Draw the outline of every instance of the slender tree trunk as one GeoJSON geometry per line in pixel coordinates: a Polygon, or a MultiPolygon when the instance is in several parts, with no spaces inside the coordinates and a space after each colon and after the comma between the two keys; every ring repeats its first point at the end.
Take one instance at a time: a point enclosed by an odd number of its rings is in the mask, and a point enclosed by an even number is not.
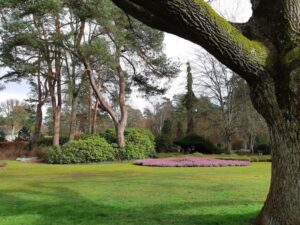
{"type": "Polygon", "coordinates": [[[77,98],[77,96],[73,96],[71,110],[70,124],[70,128],[69,141],[70,141],[74,140],[77,129],[77,114],[76,110],[78,101],[77,98]]]}
{"type": "Polygon", "coordinates": [[[249,148],[252,154],[254,153],[254,147],[255,139],[255,135],[251,134],[249,136],[249,148]]]}
{"type": "Polygon", "coordinates": [[[54,124],[53,129],[53,145],[55,146],[59,146],[60,134],[61,117],[61,111],[60,107],[56,107],[56,109],[54,109],[54,113],[53,120],[54,124]]]}
{"type": "MultiPolygon", "coordinates": [[[[53,115],[53,120],[54,124],[53,129],[53,146],[59,146],[61,122],[61,115],[62,101],[61,80],[61,69],[62,65],[61,58],[61,45],[60,47],[58,43],[54,49],[54,59],[55,73],[53,73],[51,63],[49,63],[48,71],[50,68],[51,72],[51,77],[55,78],[54,79],[52,84],[51,81],[49,87],[51,86],[52,91],[50,92],[51,96],[53,115]]],[[[61,37],[61,33],[60,28],[61,30],[60,17],[58,13],[56,16],[55,14],[55,31],[56,31],[55,35],[58,41],[61,37]]]]}
{"type": "Polygon", "coordinates": [[[99,104],[99,100],[97,99],[94,106],[93,116],[92,127],[92,134],[95,134],[96,132],[96,127],[97,119],[99,104]]]}
{"type": "Polygon", "coordinates": [[[122,69],[120,65],[117,68],[119,80],[119,104],[121,113],[121,117],[119,120],[116,113],[109,104],[108,104],[100,93],[101,91],[101,87],[97,86],[95,79],[94,80],[92,69],[90,63],[88,59],[84,59],[84,65],[91,85],[93,90],[96,95],[96,96],[104,110],[110,115],[113,121],[117,135],[117,143],[119,148],[125,147],[125,144],[124,131],[126,127],[127,123],[128,115],[125,98],[126,92],[126,84],[124,71],[122,69]]]}
{"type": "Polygon", "coordinates": [[[117,143],[120,148],[125,147],[126,143],[125,142],[124,132],[127,125],[128,115],[128,113],[125,99],[126,91],[126,84],[124,71],[122,69],[120,65],[117,68],[119,79],[119,104],[121,112],[121,118],[116,129],[117,129],[117,143]]]}
{"type": "Polygon", "coordinates": [[[88,133],[91,134],[92,134],[92,124],[93,112],[92,114],[93,109],[92,105],[93,105],[92,101],[93,97],[93,91],[91,87],[88,94],[88,112],[87,116],[88,118],[87,117],[88,123],[88,133]]]}
{"type": "Polygon", "coordinates": [[[227,144],[227,150],[230,154],[230,151],[232,151],[232,146],[231,139],[232,138],[228,139],[227,144]]]}
{"type": "Polygon", "coordinates": [[[12,141],[14,141],[15,137],[14,139],[15,135],[15,125],[12,125],[11,138],[12,141]]]}
{"type": "Polygon", "coordinates": [[[35,128],[34,133],[31,144],[31,149],[34,149],[38,147],[38,143],[41,135],[42,122],[43,118],[43,113],[42,108],[46,101],[48,97],[47,79],[45,79],[44,84],[44,85],[42,88],[41,76],[41,72],[40,74],[41,69],[40,66],[41,66],[39,62],[39,71],[37,75],[37,85],[38,99],[38,103],[36,107],[36,113],[35,128]],[[42,89],[43,88],[43,92],[42,89]]]}
{"type": "Polygon", "coordinates": [[[34,149],[38,147],[38,143],[40,138],[41,132],[42,121],[43,117],[42,106],[39,102],[37,105],[36,117],[35,124],[35,126],[34,133],[31,144],[31,149],[34,149]]]}
{"type": "Polygon", "coordinates": [[[116,127],[117,139],[117,143],[119,148],[121,148],[125,147],[126,143],[125,142],[124,132],[126,127],[124,124],[120,124],[120,122],[116,127]]]}

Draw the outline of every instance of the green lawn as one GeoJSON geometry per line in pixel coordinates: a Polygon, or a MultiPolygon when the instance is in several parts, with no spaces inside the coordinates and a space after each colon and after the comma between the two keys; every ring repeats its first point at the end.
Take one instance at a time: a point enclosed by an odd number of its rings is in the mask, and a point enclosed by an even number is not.
{"type": "Polygon", "coordinates": [[[74,224],[91,225],[95,224],[110,225],[188,225],[196,224],[201,225],[240,225],[245,224],[258,213],[267,194],[270,176],[270,163],[255,163],[248,167],[206,168],[156,168],[135,166],[128,163],[118,163],[98,165],[74,165],[70,166],[39,164],[28,164],[9,161],[5,170],[0,170],[0,225],[70,225],[74,224]]]}

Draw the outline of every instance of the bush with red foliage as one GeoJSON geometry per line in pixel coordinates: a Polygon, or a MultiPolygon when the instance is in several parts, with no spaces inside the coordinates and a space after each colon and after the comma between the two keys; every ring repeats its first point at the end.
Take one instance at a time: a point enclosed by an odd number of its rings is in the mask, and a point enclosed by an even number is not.
{"type": "Polygon", "coordinates": [[[13,142],[0,142],[0,159],[17,159],[15,158],[20,157],[27,156],[29,153],[29,142],[23,141],[17,141],[13,142]]]}

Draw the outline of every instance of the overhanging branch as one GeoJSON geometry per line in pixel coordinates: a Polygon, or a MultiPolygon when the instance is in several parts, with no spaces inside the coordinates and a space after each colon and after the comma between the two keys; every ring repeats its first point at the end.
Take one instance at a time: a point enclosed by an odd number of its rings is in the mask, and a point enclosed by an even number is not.
{"type": "Polygon", "coordinates": [[[215,12],[207,3],[202,0],[139,0],[113,0],[116,4],[128,13],[150,26],[177,35],[200,45],[213,55],[224,64],[250,82],[265,73],[269,53],[267,48],[261,43],[250,39],[246,37],[237,29],[231,24],[215,12]]]}

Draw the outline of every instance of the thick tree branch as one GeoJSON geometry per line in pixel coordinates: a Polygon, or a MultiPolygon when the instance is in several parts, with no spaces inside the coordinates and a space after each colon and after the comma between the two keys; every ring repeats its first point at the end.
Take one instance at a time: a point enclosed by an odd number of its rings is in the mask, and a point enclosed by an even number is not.
{"type": "Polygon", "coordinates": [[[267,67],[268,56],[269,54],[268,50],[262,43],[248,39],[232,25],[214,11],[207,3],[202,0],[139,0],[113,0],[117,5],[130,14],[150,26],[182,37],[202,46],[224,64],[243,77],[250,82],[255,79],[264,74],[267,67]]]}
{"type": "Polygon", "coordinates": [[[119,123],[118,118],[115,112],[109,105],[105,100],[101,94],[100,95],[99,87],[97,87],[92,71],[92,69],[89,61],[88,60],[84,60],[84,64],[85,70],[89,78],[90,83],[93,90],[96,95],[98,100],[99,100],[102,108],[110,115],[112,119],[114,124],[116,125],[119,123]]]}

